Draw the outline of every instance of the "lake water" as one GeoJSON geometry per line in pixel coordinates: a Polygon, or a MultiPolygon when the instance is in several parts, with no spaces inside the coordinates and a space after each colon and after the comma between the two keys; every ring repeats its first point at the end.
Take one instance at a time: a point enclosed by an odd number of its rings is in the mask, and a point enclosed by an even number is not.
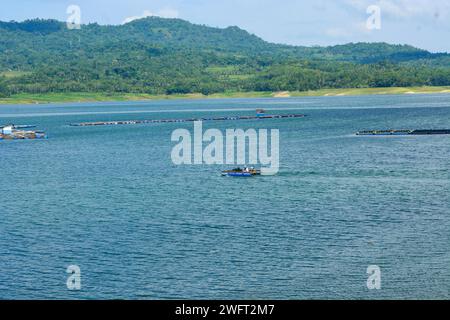
{"type": "Polygon", "coordinates": [[[43,141],[0,141],[0,299],[176,299],[180,298],[209,299],[364,299],[399,298],[450,299],[450,136],[360,137],[353,135],[357,130],[378,129],[450,129],[450,95],[428,95],[262,99],[204,100],[56,105],[0,106],[0,123],[35,124],[48,133],[50,139],[43,141]],[[205,116],[254,115],[255,108],[264,108],[270,113],[305,113],[307,118],[257,121],[204,122],[204,128],[269,128],[280,129],[280,173],[276,176],[245,179],[223,178],[219,172],[227,166],[174,166],[171,160],[171,132],[178,128],[193,129],[193,123],[161,124],[80,128],[67,126],[73,122],[201,117],[205,116]],[[68,265],[78,265],[81,269],[82,291],[69,291],[66,286],[68,265]],[[368,265],[381,267],[382,290],[367,290],[368,265]]]}

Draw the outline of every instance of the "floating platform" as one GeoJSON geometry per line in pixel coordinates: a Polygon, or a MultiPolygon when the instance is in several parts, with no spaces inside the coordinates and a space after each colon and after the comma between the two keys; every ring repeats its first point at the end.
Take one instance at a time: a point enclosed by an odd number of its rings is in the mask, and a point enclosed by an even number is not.
{"type": "Polygon", "coordinates": [[[307,116],[303,114],[289,114],[287,115],[268,115],[246,116],[219,117],[207,118],[201,118],[179,119],[166,119],[144,120],[115,121],[103,122],[95,122],[75,123],[70,126],[82,127],[97,126],[107,126],[128,125],[147,124],[170,123],[197,122],[195,121],[222,121],[245,120],[252,120],[275,119],[302,118],[307,116]]]}
{"type": "Polygon", "coordinates": [[[357,132],[356,135],[363,136],[394,136],[417,135],[450,135],[450,129],[430,130],[425,130],[383,130],[363,131],[357,132]]]}
{"type": "Polygon", "coordinates": [[[30,128],[35,126],[23,125],[7,125],[5,126],[1,126],[0,129],[0,140],[15,140],[38,139],[44,139],[48,138],[45,132],[39,131],[31,131],[17,130],[20,128],[30,128]]]}
{"type": "Polygon", "coordinates": [[[43,132],[37,131],[14,131],[13,133],[9,134],[4,134],[0,133],[0,140],[19,140],[38,139],[47,139],[47,135],[43,132]]]}

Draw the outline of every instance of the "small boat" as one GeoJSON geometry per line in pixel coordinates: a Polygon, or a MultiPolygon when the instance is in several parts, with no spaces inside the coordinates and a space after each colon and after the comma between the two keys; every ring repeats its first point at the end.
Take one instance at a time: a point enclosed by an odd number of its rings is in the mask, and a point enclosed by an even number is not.
{"type": "Polygon", "coordinates": [[[236,168],[236,169],[224,171],[222,171],[222,176],[237,177],[251,177],[261,175],[261,172],[262,171],[251,168],[250,169],[248,168],[240,169],[242,168],[236,168]]]}
{"type": "Polygon", "coordinates": [[[36,128],[36,125],[13,125],[13,128],[18,130],[23,129],[36,128]]]}

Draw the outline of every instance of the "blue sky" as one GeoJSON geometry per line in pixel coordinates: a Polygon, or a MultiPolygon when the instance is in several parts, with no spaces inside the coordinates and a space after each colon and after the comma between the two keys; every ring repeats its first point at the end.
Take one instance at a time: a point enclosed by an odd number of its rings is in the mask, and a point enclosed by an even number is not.
{"type": "Polygon", "coordinates": [[[82,23],[95,22],[102,24],[122,24],[125,20],[143,16],[156,15],[167,17],[177,17],[196,23],[220,27],[236,25],[271,42],[299,45],[330,45],[362,41],[366,42],[381,41],[392,43],[409,44],[432,51],[450,51],[450,0],[270,0],[69,0],[2,0],[0,4],[0,20],[6,21],[13,20],[20,21],[30,18],[54,18],[65,21],[67,17],[66,10],[69,5],[78,5],[81,9],[82,23]],[[381,15],[381,29],[368,30],[366,22],[370,15],[366,9],[372,5],[379,6],[381,15]]]}

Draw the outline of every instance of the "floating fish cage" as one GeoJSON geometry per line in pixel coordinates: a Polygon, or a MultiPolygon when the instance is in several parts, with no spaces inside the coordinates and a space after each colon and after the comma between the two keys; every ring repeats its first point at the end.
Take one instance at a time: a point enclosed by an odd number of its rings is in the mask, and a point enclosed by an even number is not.
{"type": "Polygon", "coordinates": [[[408,135],[449,135],[450,133],[450,129],[444,129],[438,130],[432,129],[430,130],[381,130],[363,131],[357,132],[356,135],[365,136],[377,136],[408,135]]]}
{"type": "Polygon", "coordinates": [[[16,129],[20,126],[7,125],[9,126],[0,127],[0,140],[18,140],[39,139],[46,139],[47,137],[46,133],[41,131],[30,131],[18,130],[16,129]]]}
{"type": "Polygon", "coordinates": [[[303,118],[307,116],[303,114],[293,114],[271,115],[267,115],[263,113],[259,113],[255,116],[236,116],[220,117],[202,118],[180,119],[165,119],[143,120],[114,121],[104,122],[96,122],[74,123],[70,126],[80,127],[99,126],[133,125],[142,124],[172,123],[192,122],[199,121],[224,121],[247,120],[274,119],[280,119],[303,118]]]}

